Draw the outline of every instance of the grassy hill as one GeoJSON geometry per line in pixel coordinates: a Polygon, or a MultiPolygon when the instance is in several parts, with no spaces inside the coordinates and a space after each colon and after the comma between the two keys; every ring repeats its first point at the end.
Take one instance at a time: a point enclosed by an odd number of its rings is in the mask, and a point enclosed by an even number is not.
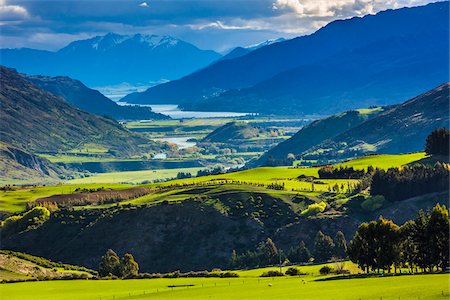
{"type": "Polygon", "coordinates": [[[0,125],[2,137],[2,141],[31,152],[56,152],[81,148],[85,145],[96,145],[112,151],[116,151],[118,155],[126,155],[132,153],[140,152],[139,145],[149,143],[149,141],[125,129],[114,120],[90,114],[77,109],[61,98],[42,90],[29,82],[12,69],[0,67],[2,90],[0,96],[2,108],[0,112],[0,125]]]}
{"type": "Polygon", "coordinates": [[[211,142],[218,142],[225,143],[229,142],[233,140],[247,139],[257,137],[259,133],[259,129],[246,122],[230,122],[216,129],[205,137],[202,141],[211,142]]]}
{"type": "Polygon", "coordinates": [[[367,120],[383,112],[384,108],[373,108],[375,109],[355,110],[342,113],[318,120],[304,127],[289,139],[279,144],[265,153],[257,160],[249,163],[250,166],[271,165],[292,165],[292,162],[287,159],[288,154],[291,153],[295,155],[298,155],[310,148],[347,130],[362,123],[367,120]]]}
{"type": "MultiPolygon", "coordinates": [[[[351,237],[359,223],[387,214],[396,222],[415,216],[418,209],[425,209],[437,203],[445,203],[448,193],[384,204],[375,210],[366,210],[363,205],[368,196],[346,194],[346,190],[358,180],[336,179],[317,179],[318,168],[279,168],[260,168],[232,173],[178,180],[141,186],[147,189],[145,195],[126,200],[96,201],[95,190],[99,187],[124,190],[131,186],[106,184],[26,188],[9,191],[1,191],[2,207],[16,210],[27,203],[51,201],[45,196],[63,194],[52,199],[65,199],[66,206],[52,213],[50,219],[41,225],[3,238],[2,247],[93,268],[97,266],[100,258],[108,248],[113,248],[120,254],[130,251],[140,263],[142,271],[157,272],[201,270],[215,267],[226,268],[232,249],[242,253],[255,247],[262,240],[270,236],[277,245],[286,251],[302,239],[312,249],[315,235],[320,229],[332,237],[340,229],[347,237],[351,237]],[[310,215],[302,214],[313,204],[322,202],[326,204],[324,211],[310,215]],[[92,201],[84,203],[79,201],[84,195],[89,196],[92,201]],[[329,189],[336,185],[340,187],[338,193],[329,189]],[[285,187],[278,190],[274,185],[285,187]]],[[[345,163],[360,169],[371,165],[383,168],[407,164],[425,158],[423,152],[399,156],[374,156],[345,163]]]]}
{"type": "Polygon", "coordinates": [[[289,153],[294,154],[297,159],[323,164],[330,162],[334,162],[375,153],[406,153],[424,150],[424,142],[427,136],[433,129],[441,127],[448,127],[449,119],[449,83],[446,83],[399,105],[370,109],[365,109],[347,112],[316,121],[303,128],[292,137],[276,146],[262,155],[258,160],[249,163],[250,166],[267,165],[292,165],[292,161],[287,158],[289,153]]]}
{"type": "Polygon", "coordinates": [[[305,157],[318,157],[332,159],[345,159],[372,153],[401,153],[419,151],[424,148],[424,142],[426,138],[434,129],[442,127],[448,127],[449,121],[449,116],[450,84],[446,83],[438,87],[385,111],[377,116],[334,137],[329,140],[317,145],[306,151],[303,155],[305,157]]]}
{"type": "Polygon", "coordinates": [[[74,266],[50,261],[46,259],[19,252],[0,250],[0,281],[23,281],[41,279],[45,278],[50,279],[67,278],[65,279],[89,278],[93,276],[96,272],[83,267],[74,266]]]}

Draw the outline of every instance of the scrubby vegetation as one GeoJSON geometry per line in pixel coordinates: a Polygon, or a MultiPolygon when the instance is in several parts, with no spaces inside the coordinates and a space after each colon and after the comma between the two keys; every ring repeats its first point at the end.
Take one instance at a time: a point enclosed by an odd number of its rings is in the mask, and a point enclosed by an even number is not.
{"type": "Polygon", "coordinates": [[[39,226],[50,218],[50,211],[44,207],[39,206],[32,209],[21,215],[17,215],[6,218],[1,224],[0,228],[2,236],[4,237],[23,231],[30,228],[39,226]]]}

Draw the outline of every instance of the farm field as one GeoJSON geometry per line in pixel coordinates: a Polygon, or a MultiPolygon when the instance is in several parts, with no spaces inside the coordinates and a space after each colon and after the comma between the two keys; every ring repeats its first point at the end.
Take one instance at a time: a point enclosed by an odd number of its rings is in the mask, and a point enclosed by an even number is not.
{"type": "MultiPolygon", "coordinates": [[[[318,173],[319,167],[301,167],[297,168],[291,167],[261,167],[244,171],[208,176],[177,180],[159,184],[161,185],[180,184],[192,184],[204,182],[219,181],[227,180],[242,181],[254,183],[285,183],[285,188],[288,189],[311,190],[311,183],[297,180],[294,180],[300,175],[318,177],[318,173]]],[[[399,155],[374,155],[354,160],[339,164],[341,166],[353,167],[356,169],[365,169],[369,166],[378,167],[384,169],[391,167],[399,167],[427,157],[423,152],[416,153],[399,155]]],[[[315,191],[328,191],[329,185],[339,184],[354,183],[354,180],[320,180],[326,184],[315,184],[315,191]]]]}
{"type": "Polygon", "coordinates": [[[39,300],[62,299],[66,300],[123,299],[250,299],[307,299],[312,300],[333,299],[337,300],[352,299],[391,299],[449,299],[448,274],[439,274],[437,275],[418,275],[342,280],[315,281],[313,276],[270,278],[247,277],[218,279],[208,278],[149,279],[131,280],[82,280],[16,283],[0,285],[0,295],[6,299],[15,300],[33,299],[39,300]],[[168,286],[176,286],[172,288],[168,286]]]}
{"type": "MultiPolygon", "coordinates": [[[[345,191],[349,184],[354,184],[358,180],[336,179],[325,179],[316,184],[296,179],[300,175],[317,177],[319,168],[315,167],[296,168],[290,167],[263,167],[238,172],[198,177],[144,185],[151,187],[159,186],[164,187],[176,185],[184,186],[221,185],[225,184],[224,189],[230,188],[230,184],[234,182],[233,187],[239,189],[239,185],[247,190],[251,187],[257,188],[249,184],[258,184],[265,185],[277,183],[285,185],[285,191],[279,191],[264,189],[267,193],[306,193],[310,196],[322,192],[328,192],[331,187],[337,184],[345,191]]],[[[97,188],[101,187],[115,189],[123,189],[132,186],[127,184],[118,184],[122,182],[141,182],[145,180],[152,180],[173,177],[180,171],[188,172],[195,174],[198,168],[187,168],[185,169],[178,169],[104,173],[80,179],[70,180],[66,184],[54,186],[26,187],[10,191],[0,191],[0,211],[13,212],[19,212],[25,209],[26,203],[41,197],[45,197],[57,194],[66,194],[71,193],[77,188],[97,188]]],[[[340,164],[344,166],[352,166],[357,169],[366,168],[370,165],[381,168],[396,167],[411,163],[425,157],[423,152],[400,155],[376,155],[350,161],[340,164]]],[[[175,190],[169,192],[149,195],[129,201],[138,204],[164,200],[163,198],[169,196],[169,200],[181,200],[187,197],[181,195],[180,191],[175,190]]]]}
{"type": "Polygon", "coordinates": [[[102,188],[100,187],[115,189],[122,189],[129,188],[131,185],[115,184],[84,184],[80,185],[65,185],[47,186],[29,187],[19,188],[12,190],[0,191],[0,211],[13,212],[19,212],[24,210],[27,202],[32,201],[38,198],[45,197],[58,194],[68,194],[73,193],[76,188],[87,188],[85,189],[102,188]]]}
{"type": "Polygon", "coordinates": [[[83,178],[75,179],[67,181],[67,183],[72,184],[102,183],[119,183],[123,182],[132,183],[140,183],[145,180],[153,181],[154,180],[162,180],[167,179],[176,178],[178,172],[190,173],[194,175],[202,168],[180,168],[178,169],[163,169],[155,170],[133,171],[102,173],[96,174],[92,176],[83,178]]]}

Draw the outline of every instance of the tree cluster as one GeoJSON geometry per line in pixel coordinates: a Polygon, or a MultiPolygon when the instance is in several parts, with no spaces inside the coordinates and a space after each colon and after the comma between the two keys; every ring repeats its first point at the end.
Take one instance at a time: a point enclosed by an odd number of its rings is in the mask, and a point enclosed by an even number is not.
{"type": "Polygon", "coordinates": [[[390,168],[386,171],[380,169],[376,169],[372,176],[371,183],[371,187],[370,191],[371,195],[383,195],[387,201],[397,201],[424,194],[435,192],[445,191],[449,189],[449,167],[446,165],[438,162],[433,166],[418,164],[411,166],[405,166],[401,168],[390,168]]]}
{"type": "Polygon", "coordinates": [[[321,168],[318,170],[319,178],[324,179],[360,179],[366,174],[365,170],[356,170],[352,167],[344,167],[340,166],[339,168],[331,166],[325,166],[321,168]]]}
{"type": "Polygon", "coordinates": [[[260,267],[270,265],[275,265],[286,262],[293,263],[307,263],[314,259],[317,262],[323,262],[331,260],[332,258],[341,259],[346,258],[347,243],[344,234],[338,230],[334,239],[327,235],[326,235],[319,231],[315,237],[313,253],[308,249],[304,241],[300,241],[297,246],[290,248],[286,256],[282,250],[277,248],[273,241],[269,238],[265,241],[260,243],[256,251],[248,251],[240,255],[233,251],[231,256],[230,263],[230,268],[249,268],[260,267]]]}
{"type": "Polygon", "coordinates": [[[374,271],[385,270],[390,271],[393,266],[395,273],[398,267],[408,267],[412,271],[420,268],[425,271],[432,271],[436,268],[442,270],[444,270],[449,267],[449,213],[446,207],[438,204],[434,207],[432,211],[425,213],[421,210],[416,219],[408,221],[400,227],[390,220],[387,220],[381,217],[376,221],[361,224],[358,228],[353,240],[349,243],[348,252],[350,259],[359,265],[359,267],[368,272],[370,270],[374,271]]]}
{"type": "Polygon", "coordinates": [[[111,249],[108,249],[106,253],[102,258],[99,267],[99,276],[115,276],[123,278],[128,278],[136,276],[139,272],[139,268],[138,264],[134,259],[134,258],[131,254],[127,253],[120,259],[118,255],[111,249]]]}
{"type": "Polygon", "coordinates": [[[426,140],[425,151],[428,155],[442,155],[449,156],[449,129],[447,128],[440,128],[435,130],[428,136],[426,140]]]}
{"type": "Polygon", "coordinates": [[[178,172],[177,175],[177,177],[175,178],[179,179],[183,179],[192,178],[192,174],[188,172],[178,172]]]}

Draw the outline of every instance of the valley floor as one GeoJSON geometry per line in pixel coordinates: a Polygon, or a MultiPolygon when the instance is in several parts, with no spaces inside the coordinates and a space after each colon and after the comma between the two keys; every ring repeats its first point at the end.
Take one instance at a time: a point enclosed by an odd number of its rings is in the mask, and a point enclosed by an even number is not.
{"type": "Polygon", "coordinates": [[[337,300],[352,299],[393,299],[449,299],[449,274],[434,274],[432,275],[413,275],[390,277],[340,280],[316,281],[310,277],[292,277],[270,278],[244,277],[227,279],[199,278],[158,279],[124,280],[82,280],[35,282],[4,284],[0,285],[0,295],[2,299],[19,300],[30,299],[39,300],[62,299],[66,300],[123,299],[249,299],[308,299],[312,300],[333,299],[337,300]],[[168,286],[179,286],[172,288],[168,286]]]}

